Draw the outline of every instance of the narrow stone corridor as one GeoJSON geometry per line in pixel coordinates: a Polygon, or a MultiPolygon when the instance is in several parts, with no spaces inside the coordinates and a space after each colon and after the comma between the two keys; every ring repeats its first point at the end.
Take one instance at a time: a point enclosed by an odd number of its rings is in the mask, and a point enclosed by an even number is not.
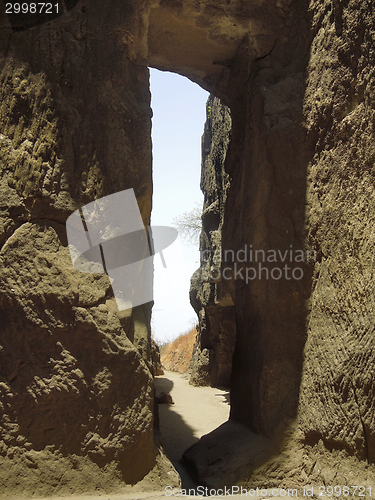
{"type": "Polygon", "coordinates": [[[165,451],[169,459],[173,462],[178,461],[186,449],[197,441],[205,434],[210,432],[228,420],[230,408],[228,390],[209,387],[195,387],[189,384],[188,379],[177,373],[166,371],[164,376],[155,377],[155,386],[157,395],[163,392],[172,396],[174,404],[159,404],[160,430],[165,451]]]}

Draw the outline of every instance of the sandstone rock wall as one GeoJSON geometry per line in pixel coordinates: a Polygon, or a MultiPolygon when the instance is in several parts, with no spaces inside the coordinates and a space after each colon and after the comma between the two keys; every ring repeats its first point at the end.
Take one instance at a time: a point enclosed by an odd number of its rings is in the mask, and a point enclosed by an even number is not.
{"type": "Polygon", "coordinates": [[[233,127],[232,140],[225,167],[232,181],[226,202],[222,244],[223,248],[233,251],[232,270],[233,301],[235,305],[237,335],[233,363],[231,393],[232,408],[231,417],[250,427],[256,433],[272,435],[285,420],[296,416],[299,396],[308,310],[307,302],[310,294],[312,266],[307,261],[295,263],[296,253],[309,251],[305,238],[305,212],[307,171],[311,155],[311,146],[303,126],[303,109],[306,69],[309,59],[310,32],[306,16],[307,3],[301,2],[291,12],[294,16],[281,31],[272,51],[263,58],[254,60],[248,42],[244,42],[233,69],[233,87],[243,89],[231,101],[233,127]],[[303,274],[298,273],[295,280],[291,273],[294,267],[302,268],[303,274]],[[286,264],[290,270],[283,271],[286,264]]]}
{"type": "MultiPolygon", "coordinates": [[[[372,54],[374,18],[371,3],[314,1],[293,4],[294,22],[286,22],[269,54],[262,58],[253,58],[251,37],[240,47],[232,67],[228,87],[223,93],[224,102],[230,105],[233,125],[231,142],[224,167],[230,179],[221,235],[221,249],[256,249],[266,251],[266,260],[259,251],[261,270],[253,252],[252,260],[236,264],[254,268],[247,283],[245,268],[242,276],[232,263],[232,288],[226,286],[233,300],[237,333],[231,384],[231,419],[243,423],[255,433],[278,440],[288,424],[293,428],[293,439],[301,445],[297,461],[283,455],[284,464],[268,464],[259,473],[263,481],[294,476],[285,469],[285,462],[299,479],[348,484],[353,478],[353,470],[362,471],[362,480],[367,481],[370,473],[358,464],[342,467],[345,453],[374,463],[373,382],[374,359],[372,282],[373,244],[372,225],[373,127],[372,54]],[[271,273],[274,266],[283,269],[284,262],[267,260],[272,250],[293,252],[286,262],[291,267],[288,278],[271,273]],[[291,274],[292,268],[302,268],[303,277],[297,279],[291,274]]],[[[203,442],[194,453],[204,452],[203,442]]]]}
{"type": "MultiPolygon", "coordinates": [[[[227,199],[222,240],[223,248],[239,248],[245,244],[261,249],[298,249],[314,251],[313,258],[296,265],[304,270],[303,279],[254,279],[248,286],[242,279],[234,280],[237,335],[231,386],[232,418],[248,425],[255,432],[272,436],[286,419],[298,416],[303,442],[312,446],[321,440],[329,450],[344,449],[358,457],[373,462],[373,384],[371,376],[375,362],[373,354],[372,275],[373,248],[371,195],[373,158],[372,52],[374,20],[370,3],[352,1],[334,6],[325,2],[311,2],[305,12],[306,4],[300,3],[294,14],[301,19],[292,26],[285,26],[270,54],[253,64],[241,98],[231,102],[233,126],[232,140],[225,167],[232,180],[227,199]]],[[[238,55],[237,71],[240,76],[248,57],[248,49],[245,45],[238,55]]]]}
{"type": "Polygon", "coordinates": [[[290,279],[292,262],[287,277],[280,279],[278,268],[271,276],[274,267],[280,267],[280,255],[301,252],[308,250],[305,240],[305,217],[306,179],[311,147],[302,124],[305,74],[311,37],[307,20],[307,3],[293,4],[272,49],[261,58],[256,52],[251,34],[245,38],[232,63],[230,79],[220,81],[215,90],[230,107],[232,118],[231,142],[228,149],[230,125],[227,109],[216,100],[208,103],[213,115],[207,122],[203,150],[202,187],[206,197],[203,218],[201,283],[197,274],[193,279],[192,302],[199,314],[201,334],[197,365],[192,377],[193,383],[209,383],[228,382],[231,376],[231,360],[235,343],[231,388],[232,402],[232,417],[259,433],[272,434],[285,418],[296,415],[302,364],[302,354],[306,333],[306,304],[310,291],[312,266],[302,261],[303,279],[290,279]],[[277,255],[274,265],[266,259],[271,251],[277,255]],[[225,352],[226,361],[221,363],[219,356],[220,348],[225,352]],[[206,141],[214,122],[211,141],[206,141]],[[206,248],[211,258],[204,262],[206,248]],[[206,156],[206,142],[210,142],[206,156]]]}
{"type": "Polygon", "coordinates": [[[12,33],[2,10],[0,37],[0,108],[0,379],[1,395],[0,418],[0,492],[45,494],[114,489],[120,485],[138,482],[152,469],[158,452],[153,437],[153,381],[150,360],[150,304],[119,314],[107,276],[79,273],[72,268],[66,238],[65,221],[74,210],[95,199],[125,189],[134,188],[145,224],[149,223],[151,206],[151,115],[147,68],[133,65],[127,57],[130,50],[127,38],[139,23],[139,2],[112,2],[107,11],[97,2],[80,2],[79,6],[57,20],[24,32],[12,33]]]}
{"type": "Polygon", "coordinates": [[[314,147],[308,175],[306,208],[309,245],[317,250],[318,258],[314,270],[311,294],[311,312],[309,318],[299,412],[303,432],[307,443],[314,444],[321,439],[329,449],[346,449],[352,454],[371,463],[375,463],[374,372],[375,361],[374,330],[374,223],[374,118],[374,30],[375,22],[372,2],[335,3],[335,9],[327,10],[322,2],[313,5],[313,27],[316,33],[311,49],[304,105],[304,118],[308,137],[313,138],[314,147]]]}
{"type": "MultiPolygon", "coordinates": [[[[25,483],[33,494],[115,488],[122,482],[133,483],[145,476],[154,465],[157,448],[153,439],[153,400],[150,341],[150,308],[144,305],[123,316],[115,310],[109,282],[104,275],[82,275],[71,268],[63,224],[73,211],[92,200],[123,189],[134,188],[145,224],[149,223],[151,207],[150,99],[146,64],[181,73],[209,90],[231,109],[232,131],[225,162],[209,165],[202,178],[206,194],[203,247],[230,250],[225,279],[205,282],[193,292],[193,302],[202,319],[200,355],[222,355],[223,338],[236,336],[231,377],[231,420],[268,439],[271,459],[256,476],[275,485],[292,476],[297,481],[348,483],[351,477],[335,473],[348,454],[352,456],[350,468],[371,478],[373,468],[364,468],[363,461],[374,462],[373,236],[373,121],[374,15],[371,0],[257,0],[250,2],[134,1],[111,0],[108,4],[81,0],[74,10],[54,21],[24,32],[12,33],[2,9],[0,23],[0,170],[0,289],[1,485],[9,491],[24,492],[25,483]],[[288,427],[298,453],[276,448],[288,427]],[[311,260],[305,252],[316,251],[311,260]]],[[[208,369],[207,382],[228,379],[228,364],[222,360],[208,369]]],[[[224,108],[212,106],[219,116],[227,143],[228,121],[224,108]]]]}
{"type": "Polygon", "coordinates": [[[231,295],[224,287],[228,284],[225,280],[221,280],[222,260],[221,234],[224,221],[224,209],[228,190],[230,182],[224,168],[225,161],[230,140],[231,126],[231,118],[229,108],[221,104],[220,100],[210,95],[206,107],[207,118],[202,139],[202,164],[201,187],[204,194],[204,204],[202,216],[202,231],[200,239],[201,264],[199,270],[193,275],[190,293],[191,302],[199,318],[199,329],[192,358],[190,383],[196,385],[229,386],[231,377],[232,359],[236,334],[234,305],[231,295]]]}

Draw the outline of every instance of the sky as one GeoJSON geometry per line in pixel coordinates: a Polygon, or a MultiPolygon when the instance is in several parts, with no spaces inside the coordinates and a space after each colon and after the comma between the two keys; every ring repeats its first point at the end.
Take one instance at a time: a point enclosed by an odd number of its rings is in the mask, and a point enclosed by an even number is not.
{"type": "MultiPolygon", "coordinates": [[[[197,85],[186,78],[176,74],[150,69],[150,82],[152,98],[151,105],[153,110],[152,129],[153,153],[153,206],[151,220],[153,226],[161,225],[174,226],[173,219],[193,210],[197,202],[203,205],[203,195],[200,189],[201,144],[206,112],[204,108],[209,94],[197,85]]],[[[188,331],[197,323],[197,316],[190,304],[189,297],[190,277],[199,266],[199,248],[190,246],[179,236],[174,244],[162,251],[167,267],[163,267],[160,255],[154,257],[154,304],[151,325],[154,338],[160,343],[171,340],[188,331]]]]}

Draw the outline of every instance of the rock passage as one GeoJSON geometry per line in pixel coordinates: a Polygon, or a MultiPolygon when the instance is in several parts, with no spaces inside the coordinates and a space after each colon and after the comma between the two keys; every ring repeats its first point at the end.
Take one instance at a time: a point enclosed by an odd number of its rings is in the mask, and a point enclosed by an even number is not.
{"type": "Polygon", "coordinates": [[[157,396],[162,392],[171,394],[175,405],[159,405],[160,430],[165,451],[169,459],[173,462],[178,461],[186,449],[197,441],[205,434],[209,433],[228,419],[230,410],[228,390],[209,387],[195,387],[189,384],[188,379],[183,375],[172,372],[166,371],[164,375],[155,378],[155,387],[157,396]]]}

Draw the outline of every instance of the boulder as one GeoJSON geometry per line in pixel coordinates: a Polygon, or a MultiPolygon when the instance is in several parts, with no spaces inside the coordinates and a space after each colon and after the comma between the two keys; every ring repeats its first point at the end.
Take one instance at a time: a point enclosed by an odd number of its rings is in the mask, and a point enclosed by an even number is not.
{"type": "Polygon", "coordinates": [[[244,477],[248,477],[256,467],[263,463],[270,451],[270,442],[266,439],[253,433],[243,425],[233,421],[228,421],[210,433],[204,436],[184,453],[183,460],[196,482],[201,485],[216,489],[235,484],[241,481],[244,477]]]}

